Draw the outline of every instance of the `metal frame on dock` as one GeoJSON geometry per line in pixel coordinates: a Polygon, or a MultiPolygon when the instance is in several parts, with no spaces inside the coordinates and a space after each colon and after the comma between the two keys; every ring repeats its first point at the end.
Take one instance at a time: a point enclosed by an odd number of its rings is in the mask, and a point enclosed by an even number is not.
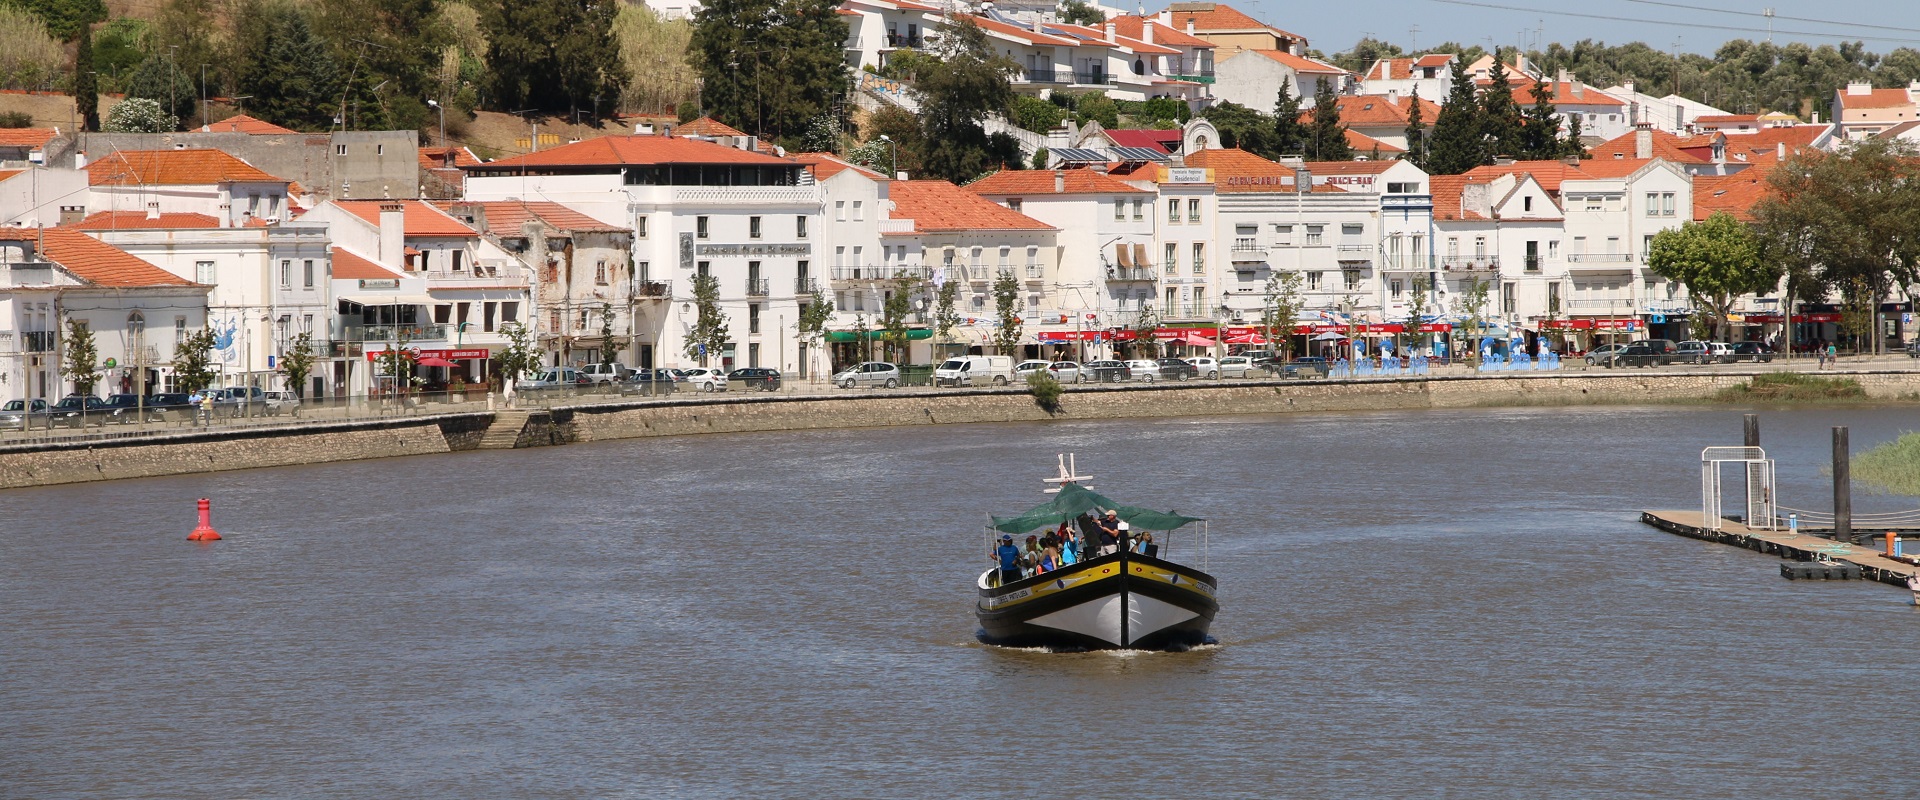
{"type": "Polygon", "coordinates": [[[1702,500],[1702,519],[1710,530],[1722,529],[1721,466],[1728,463],[1739,463],[1745,465],[1746,499],[1745,525],[1751,529],[1772,530],[1776,528],[1776,514],[1774,485],[1775,465],[1760,447],[1738,446],[1704,447],[1701,458],[1702,500]]]}

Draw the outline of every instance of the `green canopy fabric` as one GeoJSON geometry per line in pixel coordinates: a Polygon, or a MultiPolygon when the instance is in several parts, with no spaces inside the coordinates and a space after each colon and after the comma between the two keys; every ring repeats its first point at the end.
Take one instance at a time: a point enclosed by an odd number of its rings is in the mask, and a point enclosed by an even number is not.
{"type": "Polygon", "coordinates": [[[1172,530],[1202,519],[1135,507],[1119,505],[1099,494],[1075,484],[1065,484],[1053,500],[1013,517],[993,517],[993,528],[1001,533],[1018,534],[1042,528],[1056,527],[1085,513],[1114,511],[1119,519],[1127,522],[1134,527],[1147,530],[1172,530]]]}

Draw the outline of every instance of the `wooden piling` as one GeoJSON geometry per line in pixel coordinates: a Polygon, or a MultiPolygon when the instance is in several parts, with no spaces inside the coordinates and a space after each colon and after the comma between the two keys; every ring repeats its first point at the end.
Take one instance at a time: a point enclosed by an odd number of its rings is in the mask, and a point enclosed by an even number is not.
{"type": "Polygon", "coordinates": [[[1744,446],[1749,447],[1760,447],[1760,439],[1759,416],[1755,414],[1745,414],[1743,418],[1744,446]]]}
{"type": "Polygon", "coordinates": [[[1835,521],[1833,534],[1835,541],[1850,543],[1852,538],[1850,482],[1850,451],[1848,441],[1848,427],[1835,425],[1832,429],[1832,460],[1834,516],[1835,521]]]}

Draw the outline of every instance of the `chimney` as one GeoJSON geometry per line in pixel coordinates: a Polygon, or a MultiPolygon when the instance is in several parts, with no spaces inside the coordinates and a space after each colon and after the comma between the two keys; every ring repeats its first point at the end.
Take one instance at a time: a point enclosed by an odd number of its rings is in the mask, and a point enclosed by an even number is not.
{"type": "Polygon", "coordinates": [[[222,202],[218,208],[218,215],[219,227],[224,228],[232,227],[232,204],[229,202],[222,202]]]}
{"type": "Polygon", "coordinates": [[[87,155],[84,150],[78,150],[74,156],[74,168],[77,170],[86,168],[88,163],[87,155]]]}
{"type": "Polygon", "coordinates": [[[1193,18],[1189,17],[1186,22],[1185,29],[1185,33],[1190,36],[1196,35],[1196,30],[1193,18]]]}
{"type": "Polygon", "coordinates": [[[158,202],[148,202],[146,210],[146,219],[151,220],[158,220],[160,216],[159,206],[158,202]]]}
{"type": "Polygon", "coordinates": [[[59,206],[59,226],[66,226],[76,224],[83,220],[86,215],[84,206],[59,206]]]}
{"type": "Polygon", "coordinates": [[[1116,25],[1110,21],[1104,24],[1105,40],[1110,43],[1116,42],[1116,25]]]}
{"type": "Polygon", "coordinates": [[[378,257],[381,264],[390,267],[402,265],[405,261],[404,228],[405,205],[397,202],[384,202],[379,205],[379,248],[378,257]]]}
{"type": "Polygon", "coordinates": [[[1776,152],[1777,158],[1784,161],[1787,157],[1787,152],[1784,141],[1776,143],[1776,152]]]}
{"type": "Polygon", "coordinates": [[[1055,193],[1065,193],[1065,173],[1061,170],[1054,170],[1054,189],[1055,193]]]}
{"type": "Polygon", "coordinates": [[[1155,25],[1150,21],[1143,21],[1142,28],[1142,41],[1148,44],[1154,44],[1154,29],[1155,25]]]}
{"type": "Polygon", "coordinates": [[[1635,158],[1640,159],[1652,158],[1653,152],[1653,134],[1651,129],[1647,127],[1641,127],[1636,130],[1634,136],[1635,158]]]}
{"type": "Polygon", "coordinates": [[[1846,88],[1846,95],[1855,96],[1869,95],[1871,92],[1871,84],[1867,82],[1849,82],[1846,88]]]}
{"type": "Polygon", "coordinates": [[[1636,88],[1636,83],[1631,80],[1623,82],[1623,88],[1627,94],[1637,93],[1636,88]]]}

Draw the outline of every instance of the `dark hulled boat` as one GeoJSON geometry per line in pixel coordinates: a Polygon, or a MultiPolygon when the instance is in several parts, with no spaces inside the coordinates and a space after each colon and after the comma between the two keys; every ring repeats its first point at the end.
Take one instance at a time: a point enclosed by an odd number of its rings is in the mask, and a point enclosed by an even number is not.
{"type": "MultiPolygon", "coordinates": [[[[1218,609],[1215,577],[1164,556],[1165,539],[1150,553],[1132,552],[1123,543],[1118,552],[1000,585],[998,568],[986,570],[977,580],[979,638],[988,644],[1056,649],[1110,649],[1183,650],[1208,641],[1208,629],[1218,609]]],[[[1171,532],[1194,523],[1206,524],[1202,519],[1120,505],[1071,481],[1071,471],[1064,469],[1059,492],[1052,501],[1016,517],[994,518],[991,536],[1025,533],[1083,519],[1091,514],[1111,510],[1132,529],[1171,532]]]]}

